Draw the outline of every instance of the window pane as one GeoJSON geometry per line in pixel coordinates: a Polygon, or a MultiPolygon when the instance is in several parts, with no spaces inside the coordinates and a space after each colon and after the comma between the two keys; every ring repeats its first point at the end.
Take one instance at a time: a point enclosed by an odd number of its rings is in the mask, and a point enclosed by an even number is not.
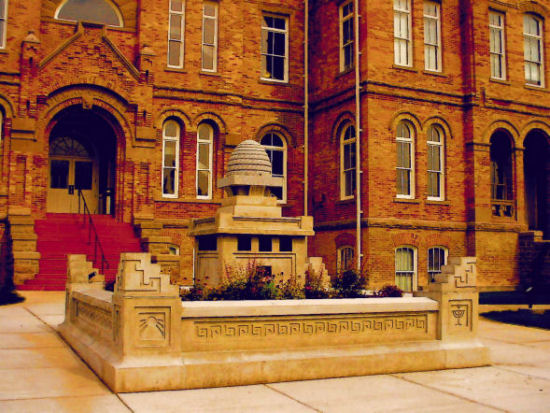
{"type": "Polygon", "coordinates": [[[201,140],[211,140],[212,136],[212,128],[209,124],[205,123],[201,123],[199,126],[198,131],[198,138],[201,140]]]}
{"type": "Polygon", "coordinates": [[[163,171],[163,194],[170,195],[176,194],[175,193],[175,169],[173,168],[164,168],[163,171]]]}
{"type": "Polygon", "coordinates": [[[203,42],[209,44],[214,44],[215,40],[215,23],[216,23],[214,19],[204,19],[203,24],[203,42]]]}
{"type": "MultiPolygon", "coordinates": [[[[114,26],[122,26],[122,23],[114,7],[104,0],[68,0],[61,8],[57,16],[58,19],[76,21],[89,21],[114,26]]],[[[5,3],[3,0],[1,4],[5,3]]]]}
{"type": "Polygon", "coordinates": [[[169,137],[178,137],[179,133],[179,126],[176,121],[170,120],[165,123],[164,130],[164,136],[169,137]]]}
{"type": "Polygon", "coordinates": [[[175,167],[176,165],[175,159],[176,157],[176,142],[174,141],[165,141],[164,158],[164,166],[168,166],[175,167]]]}
{"type": "Polygon", "coordinates": [[[183,10],[183,4],[182,0],[171,0],[170,3],[170,9],[173,11],[178,12],[182,12],[183,10]]]}
{"type": "Polygon", "coordinates": [[[202,49],[202,68],[206,70],[214,70],[214,47],[212,46],[208,46],[204,45],[202,49]]]}
{"type": "Polygon", "coordinates": [[[202,144],[203,143],[199,144],[199,148],[198,165],[199,169],[210,169],[210,164],[209,147],[210,145],[208,143],[202,144]]]}
{"type": "Polygon", "coordinates": [[[283,167],[284,161],[284,155],[282,151],[280,151],[274,150],[276,151],[271,151],[271,155],[270,157],[272,161],[272,174],[275,175],[283,176],[284,171],[283,167]]]}
{"type": "Polygon", "coordinates": [[[181,15],[171,14],[170,17],[170,31],[169,36],[170,34],[170,40],[181,40],[181,29],[182,17],[181,15]]]}
{"type": "Polygon", "coordinates": [[[51,160],[50,167],[50,180],[51,178],[50,187],[53,188],[67,188],[68,184],[69,161],[61,160],[51,160]]]}
{"type": "Polygon", "coordinates": [[[204,4],[204,15],[207,16],[215,17],[216,15],[216,6],[214,3],[206,2],[204,4]]]}
{"type": "Polygon", "coordinates": [[[172,66],[180,66],[181,46],[181,42],[171,41],[169,43],[169,52],[168,50],[169,58],[169,65],[172,66]]]}
{"type": "Polygon", "coordinates": [[[197,171],[197,195],[202,196],[209,196],[209,178],[210,172],[208,171],[197,171]]]}
{"type": "Polygon", "coordinates": [[[93,162],[88,162],[76,161],[75,164],[75,188],[83,190],[92,190],[93,172],[93,162]]]}

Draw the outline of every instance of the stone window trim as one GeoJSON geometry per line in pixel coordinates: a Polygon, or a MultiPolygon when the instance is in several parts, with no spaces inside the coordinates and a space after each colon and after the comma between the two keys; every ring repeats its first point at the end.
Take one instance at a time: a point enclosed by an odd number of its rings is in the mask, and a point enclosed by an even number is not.
{"type": "Polygon", "coordinates": [[[506,15],[503,11],[489,9],[489,35],[490,39],[489,43],[490,53],[490,78],[494,80],[503,81],[507,81],[507,74],[506,35],[505,29],[506,25],[506,15]]]}
{"type": "Polygon", "coordinates": [[[411,245],[400,245],[395,250],[395,284],[405,292],[417,291],[417,263],[418,259],[417,248],[411,245]]]}
{"type": "Polygon", "coordinates": [[[350,122],[345,122],[340,129],[340,175],[340,200],[355,199],[356,183],[356,171],[357,165],[356,142],[356,133],[354,124],[350,122]]]}
{"type": "Polygon", "coordinates": [[[182,128],[180,122],[176,119],[172,117],[165,120],[162,130],[162,161],[161,184],[162,198],[178,198],[180,161],[180,141],[182,128]],[[170,146],[173,151],[173,162],[168,162],[170,153],[168,149],[170,146]]]}
{"type": "Polygon", "coordinates": [[[5,49],[7,43],[6,39],[7,33],[7,28],[8,6],[8,0],[0,0],[0,49],[5,49]]]}
{"type": "Polygon", "coordinates": [[[354,11],[353,9],[354,5],[353,0],[349,0],[339,6],[339,40],[340,62],[340,73],[348,72],[354,68],[354,38],[355,34],[354,29],[354,11]]]}
{"type": "Polygon", "coordinates": [[[341,273],[354,268],[354,264],[355,250],[353,246],[349,245],[345,245],[337,248],[337,273],[341,273]]]}
{"type": "MultiPolygon", "coordinates": [[[[61,16],[64,12],[65,5],[69,7],[72,0],[62,0],[56,9],[53,17],[55,20],[68,22],[87,21],[95,23],[104,24],[110,27],[119,28],[124,28],[124,19],[122,14],[119,8],[113,1],[109,0],[100,0],[100,3],[104,3],[108,10],[103,10],[106,12],[112,12],[111,17],[115,17],[117,21],[115,25],[114,22],[109,22],[105,20],[101,21],[104,15],[100,17],[96,16],[96,18],[86,16],[86,10],[80,19],[77,19],[75,15],[74,18],[65,17],[61,16]]],[[[8,0],[5,0],[7,6],[8,0]]],[[[80,4],[79,7],[83,7],[80,4]]],[[[91,5],[92,7],[95,5],[91,5]]]]}
{"type": "Polygon", "coordinates": [[[197,130],[196,165],[196,199],[212,199],[213,191],[213,159],[214,131],[213,125],[210,122],[204,121],[198,125],[197,130]],[[206,182],[204,179],[206,176],[206,182]]]}
{"type": "Polygon", "coordinates": [[[425,70],[433,72],[442,72],[442,50],[441,27],[441,5],[439,1],[425,0],[424,3],[424,12],[423,16],[424,22],[424,48],[425,70]]]}
{"type": "Polygon", "coordinates": [[[219,5],[217,1],[203,1],[202,37],[201,71],[209,73],[217,73],[218,38],[218,25],[219,5]],[[211,30],[211,33],[207,30],[208,26],[211,30]]]}
{"type": "Polygon", "coordinates": [[[524,56],[525,78],[525,84],[532,87],[545,88],[544,41],[544,23],[543,19],[533,14],[527,13],[524,16],[523,32],[524,42],[524,56]]]}
{"type": "Polygon", "coordinates": [[[167,40],[167,68],[183,69],[184,65],[185,30],[185,0],[170,0],[169,4],[167,40]],[[171,51],[175,54],[174,57],[177,57],[177,62],[171,60],[172,58],[171,51]]]}
{"type": "Polygon", "coordinates": [[[447,263],[448,257],[448,248],[444,246],[438,246],[429,247],[427,258],[427,270],[429,281],[432,282],[435,280],[435,276],[441,272],[441,267],[447,263]]]}
{"type": "Polygon", "coordinates": [[[445,201],[445,164],[445,152],[446,143],[445,134],[442,127],[437,124],[433,124],[428,127],[427,136],[427,168],[428,178],[427,187],[428,193],[427,200],[432,201],[445,201]],[[435,186],[431,185],[432,181],[435,186]]]}
{"type": "Polygon", "coordinates": [[[289,83],[289,16],[271,12],[263,12],[262,16],[260,44],[261,66],[261,72],[260,79],[261,81],[277,83],[289,83]],[[282,63],[282,73],[273,73],[275,68],[282,63]],[[284,28],[279,27],[282,21],[284,24],[284,28]],[[271,66],[271,72],[268,70],[271,66]],[[280,50],[281,46],[284,50],[280,50]]]}
{"type": "Polygon", "coordinates": [[[394,0],[393,4],[394,16],[394,64],[398,66],[409,67],[413,67],[412,23],[411,14],[411,0],[394,0]]]}
{"type": "Polygon", "coordinates": [[[288,145],[283,135],[274,131],[268,131],[263,136],[260,143],[266,151],[272,164],[272,175],[274,176],[283,178],[283,185],[280,195],[279,193],[275,193],[278,199],[278,204],[286,204],[287,200],[287,181],[288,145]],[[275,154],[282,153],[282,157],[275,154]]]}
{"type": "Polygon", "coordinates": [[[415,199],[415,130],[412,124],[406,120],[402,120],[397,123],[396,130],[396,153],[397,157],[396,170],[396,198],[411,199],[415,199]]]}

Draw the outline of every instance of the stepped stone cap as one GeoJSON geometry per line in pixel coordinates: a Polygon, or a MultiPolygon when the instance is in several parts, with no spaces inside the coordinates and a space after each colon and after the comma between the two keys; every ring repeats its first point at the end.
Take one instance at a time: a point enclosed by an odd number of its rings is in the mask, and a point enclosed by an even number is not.
{"type": "Polygon", "coordinates": [[[253,185],[274,187],[275,186],[282,186],[284,178],[272,176],[270,159],[262,145],[255,141],[251,140],[245,140],[239,144],[231,154],[228,164],[227,173],[219,182],[217,186],[221,188],[236,185],[253,185]]]}

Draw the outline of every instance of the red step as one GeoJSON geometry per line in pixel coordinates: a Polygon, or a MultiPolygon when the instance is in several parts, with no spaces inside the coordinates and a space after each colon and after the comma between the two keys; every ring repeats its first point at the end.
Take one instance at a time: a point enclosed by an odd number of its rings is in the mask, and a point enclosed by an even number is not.
{"type": "MultiPolygon", "coordinates": [[[[86,254],[89,260],[94,261],[94,243],[89,241],[89,227],[81,214],[47,214],[46,219],[35,221],[35,231],[38,237],[37,242],[37,250],[41,255],[39,263],[39,274],[32,280],[26,282],[18,289],[25,290],[65,290],[67,263],[67,254],[86,254]]],[[[94,215],[92,219],[105,255],[107,265],[103,272],[107,282],[115,279],[121,252],[142,252],[140,241],[135,235],[131,224],[117,222],[113,217],[105,215],[94,215]]],[[[101,268],[99,249],[98,256],[94,262],[94,268],[101,268]]]]}

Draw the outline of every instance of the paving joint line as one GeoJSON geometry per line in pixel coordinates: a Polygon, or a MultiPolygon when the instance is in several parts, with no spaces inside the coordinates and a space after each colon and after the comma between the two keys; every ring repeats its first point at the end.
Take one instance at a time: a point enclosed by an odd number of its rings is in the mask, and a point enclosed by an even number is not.
{"type": "Polygon", "coordinates": [[[263,386],[267,387],[267,388],[288,398],[310,409],[319,413],[323,413],[323,411],[316,408],[308,404],[297,399],[282,391],[273,387],[268,384],[263,384],[263,386]]]}
{"type": "Polygon", "coordinates": [[[503,412],[508,412],[507,410],[482,402],[473,399],[445,390],[429,385],[423,383],[419,383],[415,381],[408,379],[397,374],[393,374],[389,376],[392,376],[410,383],[419,385],[426,388],[445,394],[449,395],[462,400],[478,405],[503,412]]]}
{"type": "MultiPolygon", "coordinates": [[[[507,368],[506,369],[506,365],[494,365],[495,368],[508,372],[519,374],[523,376],[535,378],[547,381],[550,381],[550,378],[546,377],[544,377],[533,374],[526,373],[519,371],[507,368]]],[[[523,366],[530,367],[530,366],[523,365],[523,366]]]]}

